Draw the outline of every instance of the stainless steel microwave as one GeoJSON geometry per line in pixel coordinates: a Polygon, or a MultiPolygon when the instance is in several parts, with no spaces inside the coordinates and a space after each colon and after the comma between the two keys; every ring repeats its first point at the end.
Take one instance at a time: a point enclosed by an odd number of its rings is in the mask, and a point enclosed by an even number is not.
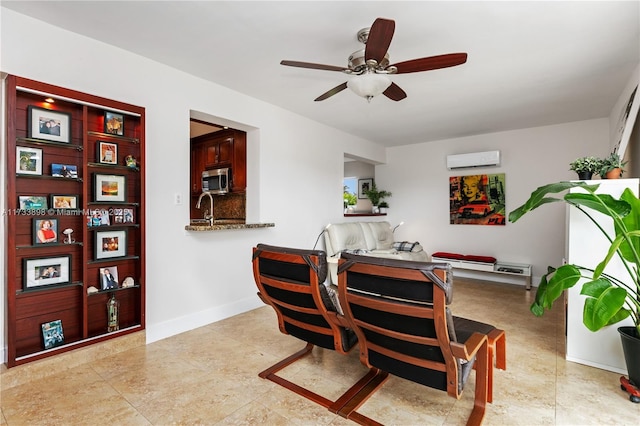
{"type": "Polygon", "coordinates": [[[206,170],[202,172],[202,191],[211,193],[212,194],[227,194],[230,190],[230,176],[231,178],[230,168],[220,168],[216,169],[206,170]]]}

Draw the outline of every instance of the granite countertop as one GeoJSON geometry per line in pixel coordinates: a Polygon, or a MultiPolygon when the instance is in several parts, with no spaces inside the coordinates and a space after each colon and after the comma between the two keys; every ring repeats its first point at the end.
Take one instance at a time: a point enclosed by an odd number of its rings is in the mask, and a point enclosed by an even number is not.
{"type": "Polygon", "coordinates": [[[234,229],[251,229],[262,228],[275,227],[275,223],[214,223],[213,225],[203,224],[190,224],[185,226],[185,230],[190,231],[202,232],[207,231],[231,230],[234,229]]]}

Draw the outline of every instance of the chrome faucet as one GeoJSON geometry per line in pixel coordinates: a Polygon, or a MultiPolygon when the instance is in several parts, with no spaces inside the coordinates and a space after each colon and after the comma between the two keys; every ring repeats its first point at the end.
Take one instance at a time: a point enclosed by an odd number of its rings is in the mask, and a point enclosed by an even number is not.
{"type": "Polygon", "coordinates": [[[198,199],[196,206],[196,208],[200,209],[202,199],[205,195],[209,197],[210,201],[211,210],[211,214],[208,214],[208,210],[206,208],[203,215],[203,219],[209,220],[210,225],[212,226],[213,224],[213,209],[214,203],[213,198],[210,192],[206,191],[202,192],[198,199]]]}

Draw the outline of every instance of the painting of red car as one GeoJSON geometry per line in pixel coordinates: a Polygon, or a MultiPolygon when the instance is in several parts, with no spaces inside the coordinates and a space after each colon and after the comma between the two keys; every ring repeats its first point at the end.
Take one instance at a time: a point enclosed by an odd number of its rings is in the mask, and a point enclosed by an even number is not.
{"type": "Polygon", "coordinates": [[[472,201],[467,204],[461,206],[458,210],[458,214],[463,217],[467,217],[478,216],[484,217],[493,211],[492,206],[485,200],[475,200],[477,201],[472,201]]]}

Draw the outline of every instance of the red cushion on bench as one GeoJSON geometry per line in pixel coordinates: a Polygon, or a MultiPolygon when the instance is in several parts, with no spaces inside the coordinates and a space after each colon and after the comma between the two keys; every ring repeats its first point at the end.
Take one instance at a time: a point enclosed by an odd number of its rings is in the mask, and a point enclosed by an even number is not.
{"type": "Polygon", "coordinates": [[[436,257],[443,258],[451,259],[464,260],[465,256],[460,254],[444,252],[437,252],[432,254],[432,257],[436,257]]]}
{"type": "Polygon", "coordinates": [[[488,256],[467,255],[464,255],[464,260],[476,262],[487,263],[494,263],[496,262],[496,258],[488,256]]]}

